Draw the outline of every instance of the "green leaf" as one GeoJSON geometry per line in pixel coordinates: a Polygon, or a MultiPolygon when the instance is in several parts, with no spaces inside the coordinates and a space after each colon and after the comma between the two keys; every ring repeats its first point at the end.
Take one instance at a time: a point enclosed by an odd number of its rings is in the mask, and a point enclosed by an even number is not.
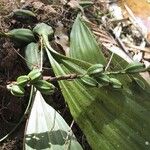
{"type": "MultiPolygon", "coordinates": [[[[127,150],[134,149],[138,150],[150,148],[150,145],[147,145],[144,143],[150,140],[150,134],[149,136],[150,128],[150,120],[149,118],[150,114],[149,110],[150,106],[149,95],[150,87],[144,91],[139,90],[137,86],[133,83],[131,79],[129,81],[128,77],[124,76],[124,81],[131,85],[126,89],[118,89],[116,90],[110,87],[104,87],[100,88],[88,87],[83,84],[81,80],[77,79],[71,82],[69,81],[59,81],[59,84],[63,93],[65,99],[75,120],[83,131],[86,136],[88,141],[94,150],[100,149],[105,150],[127,150]],[[136,86],[137,91],[134,90],[136,86]]],[[[84,73],[83,68],[87,69],[81,62],[75,63],[68,59],[64,60],[64,59],[57,61],[53,58],[49,51],[47,51],[50,61],[56,75],[63,75],[75,72],[78,73],[84,73]]]]}
{"type": "MultiPolygon", "coordinates": [[[[70,82],[66,80],[59,81],[60,87],[66,101],[75,120],[78,124],[86,136],[93,150],[99,150],[97,149],[108,150],[130,150],[134,149],[139,150],[143,149],[145,150],[150,148],[150,143],[149,145],[150,137],[150,118],[149,120],[150,113],[149,109],[150,107],[150,103],[149,99],[150,93],[150,86],[144,82],[145,86],[145,90],[142,90],[138,85],[133,82],[133,76],[123,75],[118,78],[125,87],[121,89],[115,89],[110,86],[103,87],[99,88],[93,87],[88,87],[82,83],[81,79],[77,79],[70,82]]],[[[55,74],[58,75],[64,75],[72,73],[81,74],[85,74],[88,68],[92,66],[89,59],[88,63],[83,61],[89,58],[87,54],[92,51],[94,54],[93,49],[88,50],[88,52],[84,51],[85,55],[80,56],[81,60],[73,59],[79,54],[74,52],[73,58],[69,58],[61,55],[56,52],[52,49],[48,43],[47,37],[44,37],[46,46],[45,48],[50,62],[55,74]]],[[[119,66],[115,68],[123,68],[124,62],[113,59],[113,64],[119,66]]],[[[93,55],[90,55],[93,64],[98,64],[97,59],[93,59],[93,55]]],[[[136,77],[140,78],[138,75],[136,77]]]]}
{"type": "Polygon", "coordinates": [[[143,81],[137,78],[134,78],[135,82],[144,90],[145,89],[145,85],[143,81]]]}
{"type": "MultiPolygon", "coordinates": [[[[150,128],[150,121],[149,117],[150,113],[149,110],[150,106],[149,95],[150,97],[149,88],[144,91],[138,91],[138,87],[126,77],[123,78],[130,85],[128,89],[114,89],[109,87],[97,88],[92,87],[88,87],[83,84],[81,80],[77,79],[71,82],[69,81],[59,81],[60,86],[63,93],[64,97],[68,104],[71,112],[75,120],[83,131],[86,136],[88,141],[94,150],[100,149],[107,150],[117,150],[134,149],[138,150],[150,148],[150,145],[146,145],[145,142],[150,140],[150,134],[149,136],[150,128]],[[136,86],[137,91],[134,90],[136,86]]],[[[63,59],[58,62],[53,58],[49,51],[47,51],[49,58],[53,68],[56,75],[63,75],[74,72],[78,73],[82,73],[83,68],[87,69],[79,60],[78,64],[77,61],[73,63],[68,59],[65,60],[63,59]]]]}
{"type": "MultiPolygon", "coordinates": [[[[150,86],[138,75],[133,75],[135,77],[142,80],[145,84],[145,88],[143,91],[133,80],[133,76],[123,75],[118,75],[117,78],[123,84],[124,88],[120,89],[115,89],[110,86],[103,87],[99,88],[93,87],[88,87],[79,79],[71,81],[58,81],[65,99],[75,120],[78,124],[86,136],[93,150],[132,150],[134,149],[139,150],[143,149],[144,150],[150,149],[150,112],[150,103],[149,99],[150,95],[150,86]]],[[[78,44],[81,45],[82,37],[85,38],[82,35],[80,41],[76,41],[76,46],[73,53],[71,48],[71,57],[77,58],[81,59],[81,60],[77,60],[58,55],[52,51],[47,50],[47,54],[53,69],[56,75],[65,75],[71,73],[81,74],[85,74],[87,70],[91,65],[91,64],[81,61],[85,60],[93,64],[99,63],[93,54],[90,54],[93,52],[93,48],[85,49],[84,54],[78,50],[78,44]]],[[[113,59],[113,63],[117,69],[123,69],[127,64],[124,60],[119,58],[116,55],[113,59]]],[[[80,23],[75,26],[83,26],[80,23]]],[[[73,37],[74,36],[70,37],[77,39],[77,36],[73,37]]],[[[85,47],[90,47],[86,41],[87,46],[85,47]]],[[[76,31],[73,31],[75,35],[76,31]]],[[[101,58],[101,56],[98,57],[101,58]]]]}
{"type": "Polygon", "coordinates": [[[32,42],[26,46],[25,49],[25,57],[28,68],[31,70],[36,67],[40,67],[41,59],[41,51],[39,49],[39,44],[37,43],[32,42]]]}
{"type": "Polygon", "coordinates": [[[76,139],[70,128],[64,120],[56,110],[55,110],[45,102],[40,92],[38,91],[37,91],[33,105],[30,116],[28,121],[26,130],[25,135],[25,150],[65,150],[63,149],[70,150],[82,150],[82,148],[76,139]]]}
{"type": "Polygon", "coordinates": [[[75,59],[80,59],[93,64],[105,64],[106,62],[102,53],[100,50],[100,48],[97,43],[93,35],[89,29],[86,25],[82,20],[81,16],[79,14],[75,21],[72,28],[70,40],[71,40],[70,47],[70,57],[77,58],[75,59]]]}

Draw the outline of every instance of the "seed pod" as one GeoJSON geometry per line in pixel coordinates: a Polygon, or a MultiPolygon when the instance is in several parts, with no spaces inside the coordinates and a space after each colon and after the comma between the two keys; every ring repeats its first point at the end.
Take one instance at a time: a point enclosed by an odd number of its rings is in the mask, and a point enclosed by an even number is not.
{"type": "Polygon", "coordinates": [[[30,79],[28,76],[24,75],[23,76],[19,76],[17,79],[17,83],[19,86],[23,86],[23,87],[27,84],[30,79]]]}
{"type": "Polygon", "coordinates": [[[42,76],[42,75],[39,69],[33,69],[28,75],[28,76],[30,79],[31,83],[33,83],[39,80],[42,76]]]}
{"type": "Polygon", "coordinates": [[[55,86],[52,84],[44,80],[38,80],[34,85],[40,92],[44,94],[49,95],[53,94],[55,90],[55,86]]]}
{"type": "Polygon", "coordinates": [[[5,36],[11,38],[11,39],[23,42],[28,43],[35,41],[34,35],[30,29],[21,28],[19,29],[15,29],[8,31],[10,32],[5,33],[5,36]]]}
{"type": "Polygon", "coordinates": [[[35,18],[36,16],[32,11],[23,9],[15,9],[13,12],[13,13],[16,17],[20,17],[21,16],[27,18],[31,17],[29,18],[35,18]]]}
{"type": "Polygon", "coordinates": [[[92,65],[89,69],[88,67],[87,74],[90,76],[97,76],[101,75],[101,74],[104,70],[104,66],[101,64],[94,64],[96,65],[92,65]]]}
{"type": "Polygon", "coordinates": [[[110,82],[113,88],[121,88],[122,86],[122,84],[118,79],[114,78],[110,78],[110,82]]]}
{"type": "Polygon", "coordinates": [[[82,77],[81,80],[83,83],[89,86],[93,87],[97,87],[98,85],[97,81],[93,78],[87,75],[86,75],[82,77]]]}
{"type": "Polygon", "coordinates": [[[83,8],[83,6],[93,5],[93,2],[89,1],[79,1],[79,6],[80,4],[83,8]]]}
{"type": "Polygon", "coordinates": [[[110,77],[106,75],[102,75],[100,76],[95,78],[98,83],[104,86],[109,84],[110,82],[110,77]]]}
{"type": "Polygon", "coordinates": [[[25,92],[24,88],[18,85],[12,85],[11,90],[12,95],[20,97],[23,97],[24,96],[24,92],[25,92]]]}
{"type": "Polygon", "coordinates": [[[144,64],[137,62],[135,62],[130,64],[124,69],[126,73],[136,73],[141,71],[145,69],[144,66],[144,64]]]}
{"type": "Polygon", "coordinates": [[[32,11],[23,9],[15,9],[13,12],[13,17],[14,19],[23,23],[30,23],[37,22],[37,20],[36,16],[32,11]]]}

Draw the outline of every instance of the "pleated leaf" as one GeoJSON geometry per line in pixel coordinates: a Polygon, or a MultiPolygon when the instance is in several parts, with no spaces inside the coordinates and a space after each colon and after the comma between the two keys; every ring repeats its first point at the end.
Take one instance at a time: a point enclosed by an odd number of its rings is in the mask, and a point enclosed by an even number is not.
{"type": "MultiPolygon", "coordinates": [[[[129,84],[129,89],[120,89],[116,90],[110,87],[100,88],[100,89],[92,87],[92,88],[85,85],[78,79],[71,81],[59,81],[59,83],[65,99],[69,106],[71,112],[75,120],[83,131],[86,136],[89,143],[94,150],[100,149],[105,150],[127,150],[134,149],[138,150],[150,148],[149,142],[150,140],[150,120],[149,118],[150,114],[149,110],[150,106],[149,95],[150,88],[143,90],[133,81],[128,77],[124,76],[124,82],[129,84]]],[[[83,68],[87,69],[84,64],[75,62],[72,63],[70,60],[66,60],[56,61],[49,52],[48,55],[56,75],[63,75],[74,72],[79,73],[84,73],[83,68]]]]}
{"type": "Polygon", "coordinates": [[[46,103],[41,94],[39,91],[37,91],[34,102],[28,122],[25,134],[25,150],[65,150],[63,149],[70,150],[82,150],[82,148],[76,139],[70,128],[65,121],[60,115],[59,113],[46,103]]]}
{"type": "MultiPolygon", "coordinates": [[[[93,150],[134,150],[146,150],[150,149],[150,99],[149,101],[150,93],[150,87],[139,75],[135,75],[135,77],[140,79],[145,85],[144,91],[135,81],[132,76],[122,75],[117,78],[123,83],[124,87],[116,90],[109,86],[100,88],[92,87],[87,86],[83,84],[79,78],[73,81],[58,81],[65,99],[75,120],[78,124],[86,136],[88,141],[91,146],[93,150]]],[[[63,75],[71,73],[84,74],[90,65],[90,64],[82,61],[69,58],[65,58],[47,50],[47,53],[51,64],[56,75],[63,75]]],[[[117,58],[112,61],[121,68],[125,65],[124,61],[117,58]]],[[[72,52],[71,56],[75,58],[79,55],[76,50],[76,52],[72,52]]],[[[93,55],[90,55],[93,64],[98,62],[96,58],[94,63],[93,55]]],[[[79,58],[82,60],[85,60],[84,56],[79,58]]],[[[89,49],[94,53],[93,48],[89,49]]],[[[81,25],[81,23],[78,24],[81,25]]]]}
{"type": "Polygon", "coordinates": [[[96,63],[100,63],[105,64],[105,60],[103,55],[100,50],[100,48],[97,43],[92,33],[89,29],[84,22],[81,21],[81,18],[79,14],[75,21],[72,28],[70,40],[71,40],[70,47],[70,57],[77,58],[75,59],[80,59],[94,64],[96,63]]]}

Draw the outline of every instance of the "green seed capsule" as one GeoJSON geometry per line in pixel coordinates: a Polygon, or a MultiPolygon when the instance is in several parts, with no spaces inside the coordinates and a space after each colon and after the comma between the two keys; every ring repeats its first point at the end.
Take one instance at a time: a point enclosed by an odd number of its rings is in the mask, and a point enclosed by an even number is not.
{"type": "Polygon", "coordinates": [[[32,17],[36,17],[36,16],[33,12],[29,10],[20,9],[16,9],[13,11],[14,15],[19,16],[32,17]]]}
{"type": "Polygon", "coordinates": [[[96,80],[100,85],[105,86],[109,84],[110,82],[110,77],[106,75],[102,75],[98,77],[95,77],[96,80]]]}
{"type": "Polygon", "coordinates": [[[25,86],[28,82],[30,79],[28,76],[24,75],[23,76],[19,76],[17,79],[17,84],[20,86],[25,86]]]}
{"type": "Polygon", "coordinates": [[[20,97],[23,97],[24,96],[24,92],[25,92],[24,88],[18,85],[12,85],[11,90],[12,95],[20,97]]]}
{"type": "Polygon", "coordinates": [[[97,87],[98,85],[97,81],[93,78],[87,75],[86,75],[82,77],[81,80],[84,84],[89,85],[87,86],[97,87]]]}
{"type": "Polygon", "coordinates": [[[55,90],[55,86],[52,84],[44,80],[38,80],[34,85],[40,92],[44,94],[49,95],[53,94],[55,90]]]}
{"type": "Polygon", "coordinates": [[[14,40],[21,41],[27,43],[29,43],[35,41],[34,35],[30,29],[21,28],[19,29],[14,29],[6,33],[5,32],[5,36],[6,36],[14,40]]]}
{"type": "Polygon", "coordinates": [[[79,4],[83,7],[84,6],[93,5],[94,3],[93,2],[84,0],[85,1],[79,1],[79,4]]]}
{"type": "Polygon", "coordinates": [[[101,74],[104,70],[104,66],[101,64],[94,64],[96,65],[92,65],[89,69],[88,67],[87,74],[90,76],[97,76],[101,75],[101,74]]]}
{"type": "Polygon", "coordinates": [[[136,73],[141,71],[145,69],[144,66],[144,64],[137,62],[135,62],[130,64],[124,69],[126,73],[136,73]]]}
{"type": "Polygon", "coordinates": [[[13,12],[13,17],[17,20],[24,23],[28,23],[37,22],[37,20],[36,16],[32,11],[23,9],[15,9],[13,12]]]}
{"type": "Polygon", "coordinates": [[[30,79],[31,83],[33,83],[39,80],[42,76],[42,75],[39,69],[33,69],[28,75],[28,76],[30,79]]]}
{"type": "Polygon", "coordinates": [[[121,88],[122,86],[122,84],[118,79],[114,78],[110,78],[110,82],[113,88],[121,88]]]}

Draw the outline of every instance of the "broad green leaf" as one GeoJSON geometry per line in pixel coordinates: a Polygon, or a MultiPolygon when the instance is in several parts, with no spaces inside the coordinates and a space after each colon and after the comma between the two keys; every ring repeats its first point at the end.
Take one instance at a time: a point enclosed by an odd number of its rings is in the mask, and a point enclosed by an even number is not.
{"type": "MultiPolygon", "coordinates": [[[[149,101],[150,93],[150,86],[142,79],[141,79],[145,85],[144,91],[135,81],[132,76],[124,75],[120,75],[116,78],[123,83],[123,89],[115,89],[108,86],[99,88],[86,86],[80,79],[78,79],[71,81],[59,81],[59,84],[63,93],[65,99],[75,120],[78,124],[86,136],[93,150],[134,150],[132,149],[141,150],[146,150],[150,149],[150,99],[149,101]]],[[[65,57],[59,55],[47,49],[47,53],[51,64],[54,71],[56,75],[63,75],[71,73],[84,74],[91,65],[91,64],[99,63],[91,53],[94,49],[89,49],[84,51],[85,55],[78,56],[83,53],[79,51],[77,47],[73,53],[71,48],[71,55],[72,59],[65,57]],[[82,60],[76,60],[72,58],[78,58],[82,60]],[[91,57],[92,62],[87,58],[91,57]],[[88,61],[89,63],[83,62],[83,60],[88,61]],[[91,51],[88,57],[87,54],[91,51]]],[[[113,64],[117,65],[116,69],[123,68],[127,65],[123,60],[119,58],[113,59],[113,64]]],[[[133,76],[140,79],[141,77],[138,75],[133,76]]],[[[76,36],[75,39],[76,45],[81,44],[76,41],[76,36]]],[[[79,26],[83,25],[80,22],[78,25],[79,26]]],[[[85,38],[82,35],[81,40],[82,42],[82,37],[85,38]]],[[[87,45],[89,48],[89,42],[87,45]]]]}
{"type": "MultiPolygon", "coordinates": [[[[59,81],[59,83],[65,99],[69,106],[71,112],[75,120],[83,131],[86,136],[88,141],[94,150],[100,149],[105,150],[131,150],[135,149],[138,150],[145,149],[149,149],[150,145],[146,143],[150,142],[150,120],[149,118],[150,114],[149,110],[150,106],[149,95],[150,88],[143,90],[134,82],[128,77],[124,76],[124,81],[129,84],[129,88],[119,89],[114,89],[109,87],[101,88],[89,87],[83,84],[81,80],[77,79],[73,81],[59,81]]],[[[79,61],[79,63],[72,62],[68,59],[64,60],[63,58],[56,61],[52,56],[50,52],[47,49],[47,53],[53,68],[56,75],[63,75],[74,72],[79,73],[84,73],[83,68],[87,69],[84,64],[79,61]]]]}
{"type": "Polygon", "coordinates": [[[40,92],[38,91],[37,91],[29,119],[28,121],[26,130],[25,135],[25,150],[65,150],[63,149],[70,150],[82,150],[82,148],[76,139],[70,128],[64,120],[56,110],[55,110],[45,102],[40,92]]]}
{"type": "Polygon", "coordinates": [[[25,49],[25,57],[28,68],[31,70],[36,67],[39,67],[41,62],[41,51],[39,49],[39,44],[37,43],[32,42],[26,46],[25,49]]]}
{"type": "Polygon", "coordinates": [[[78,17],[76,19],[72,28],[70,40],[71,40],[70,47],[70,57],[77,58],[75,59],[80,59],[90,63],[94,64],[98,63],[105,64],[105,60],[103,55],[101,51],[100,52],[100,48],[97,43],[93,35],[89,29],[83,21],[81,21],[81,18],[79,14],[78,17]]]}

